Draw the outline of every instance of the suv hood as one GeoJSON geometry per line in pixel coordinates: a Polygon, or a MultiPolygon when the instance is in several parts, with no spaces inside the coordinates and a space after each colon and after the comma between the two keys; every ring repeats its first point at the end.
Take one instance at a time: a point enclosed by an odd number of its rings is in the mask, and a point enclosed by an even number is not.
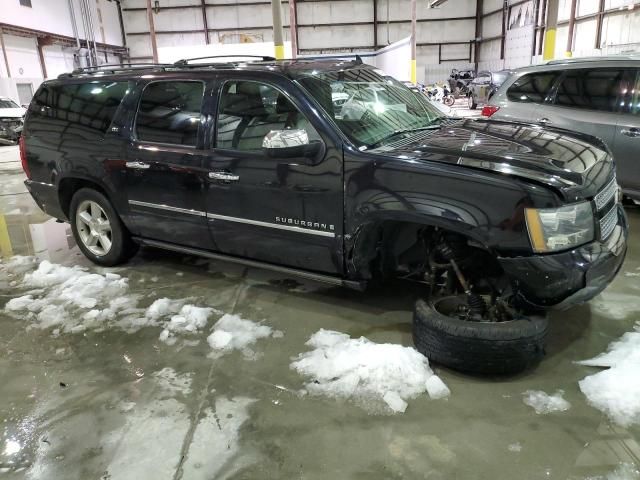
{"type": "Polygon", "coordinates": [[[462,119],[444,122],[440,129],[417,132],[402,140],[377,148],[374,152],[402,158],[420,159],[458,165],[510,175],[546,184],[559,190],[567,197],[582,198],[594,195],[613,175],[613,161],[605,145],[597,138],[565,130],[542,128],[534,125],[494,121],[462,119]]]}
{"type": "Polygon", "coordinates": [[[26,110],[23,108],[0,108],[0,118],[22,118],[25,114],[26,110]]]}

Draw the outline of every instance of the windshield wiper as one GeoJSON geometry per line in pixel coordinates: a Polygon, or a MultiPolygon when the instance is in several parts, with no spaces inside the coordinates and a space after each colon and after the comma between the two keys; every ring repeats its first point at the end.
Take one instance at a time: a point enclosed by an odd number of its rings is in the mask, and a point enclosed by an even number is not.
{"type": "MultiPolygon", "coordinates": [[[[397,130],[392,132],[381,139],[372,144],[367,147],[367,149],[374,149],[380,146],[392,138],[399,135],[409,133],[428,130],[433,130],[441,128],[441,125],[432,125],[427,126],[414,128],[397,130]]],[[[441,116],[434,120],[441,120],[442,118],[441,116]]]]}

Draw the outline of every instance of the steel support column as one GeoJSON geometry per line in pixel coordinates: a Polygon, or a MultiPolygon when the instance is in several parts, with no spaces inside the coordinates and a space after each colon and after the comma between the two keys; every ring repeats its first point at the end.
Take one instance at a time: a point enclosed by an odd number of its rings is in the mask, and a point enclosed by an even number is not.
{"type": "Polygon", "coordinates": [[[483,15],[484,4],[484,0],[476,0],[476,13],[475,36],[475,50],[474,54],[475,60],[475,68],[477,73],[479,62],[479,56],[481,44],[483,15]]]}
{"type": "Polygon", "coordinates": [[[568,33],[567,46],[565,54],[566,57],[572,57],[575,25],[576,13],[577,4],[577,0],[572,0],[569,20],[568,33]]]}
{"type": "Polygon", "coordinates": [[[272,0],[271,5],[272,5],[273,27],[273,32],[275,55],[275,59],[284,59],[284,54],[283,31],[282,21],[281,0],[272,0]]]}
{"type": "Polygon", "coordinates": [[[149,27],[150,37],[151,41],[152,53],[153,62],[156,63],[158,62],[158,56],[155,29],[153,16],[153,12],[151,4],[151,0],[147,0],[147,12],[149,27]]]}
{"type": "Polygon", "coordinates": [[[2,28],[0,28],[0,46],[1,46],[7,73],[8,78],[11,78],[11,74],[10,69],[8,58],[4,41],[4,33],[2,28]]]}
{"type": "Polygon", "coordinates": [[[297,25],[297,11],[296,0],[289,0],[289,6],[290,28],[290,34],[292,54],[292,58],[296,59],[298,51],[298,45],[297,38],[298,34],[297,25]]]}
{"type": "Polygon", "coordinates": [[[47,73],[45,59],[43,49],[43,47],[49,43],[43,40],[42,38],[38,37],[36,40],[37,46],[37,50],[43,78],[46,79],[47,77],[47,73]]]}
{"type": "Polygon", "coordinates": [[[411,0],[411,53],[410,76],[411,82],[415,84],[417,83],[417,40],[416,36],[417,30],[417,0],[411,0]]]}
{"type": "Polygon", "coordinates": [[[378,30],[377,32],[378,17],[377,0],[373,0],[373,30],[374,48],[375,51],[378,47],[378,30]]]}
{"type": "Polygon", "coordinates": [[[596,50],[601,48],[602,34],[605,6],[605,0],[599,0],[599,7],[597,15],[597,22],[596,31],[595,46],[596,50]]]}
{"type": "Polygon", "coordinates": [[[559,0],[548,0],[547,17],[545,33],[544,37],[543,58],[546,61],[551,60],[555,57],[556,37],[558,18],[559,4],[559,0]]]}
{"type": "Polygon", "coordinates": [[[503,4],[502,13],[501,37],[501,48],[500,59],[503,60],[505,59],[506,37],[507,25],[508,17],[507,19],[508,7],[508,1],[504,0],[503,4]]]}
{"type": "Polygon", "coordinates": [[[204,31],[206,44],[210,44],[210,37],[209,33],[207,16],[206,7],[206,0],[201,0],[201,10],[202,14],[204,31]]]}

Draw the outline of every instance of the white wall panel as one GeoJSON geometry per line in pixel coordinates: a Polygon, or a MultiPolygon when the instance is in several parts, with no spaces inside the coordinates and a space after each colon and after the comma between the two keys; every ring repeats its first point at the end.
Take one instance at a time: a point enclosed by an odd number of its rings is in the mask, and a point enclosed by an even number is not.
{"type": "Polygon", "coordinates": [[[352,1],[322,2],[298,2],[297,6],[298,18],[298,24],[319,24],[334,23],[357,22],[369,22],[373,21],[373,9],[371,0],[354,0],[352,1]]]}
{"type": "Polygon", "coordinates": [[[359,25],[353,26],[321,27],[303,27],[299,29],[299,36],[304,36],[305,41],[303,47],[307,49],[344,48],[361,46],[369,47],[373,45],[373,32],[371,26],[359,25]]]}

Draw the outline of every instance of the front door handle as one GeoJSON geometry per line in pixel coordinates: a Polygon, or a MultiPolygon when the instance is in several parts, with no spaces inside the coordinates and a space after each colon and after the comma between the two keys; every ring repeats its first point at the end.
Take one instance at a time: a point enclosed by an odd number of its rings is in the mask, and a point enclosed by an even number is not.
{"type": "Polygon", "coordinates": [[[124,164],[127,168],[136,169],[143,169],[145,170],[150,168],[150,164],[144,162],[138,161],[128,161],[124,164]]]}
{"type": "Polygon", "coordinates": [[[536,121],[540,124],[545,125],[552,123],[548,118],[544,117],[539,119],[536,121]]]}
{"type": "Polygon", "coordinates": [[[640,137],[640,129],[633,127],[635,128],[630,128],[621,130],[621,133],[626,136],[634,138],[640,137]]]}
{"type": "Polygon", "coordinates": [[[239,176],[231,173],[225,172],[209,172],[208,176],[209,176],[210,179],[219,180],[227,182],[235,182],[239,181],[239,176]]]}

